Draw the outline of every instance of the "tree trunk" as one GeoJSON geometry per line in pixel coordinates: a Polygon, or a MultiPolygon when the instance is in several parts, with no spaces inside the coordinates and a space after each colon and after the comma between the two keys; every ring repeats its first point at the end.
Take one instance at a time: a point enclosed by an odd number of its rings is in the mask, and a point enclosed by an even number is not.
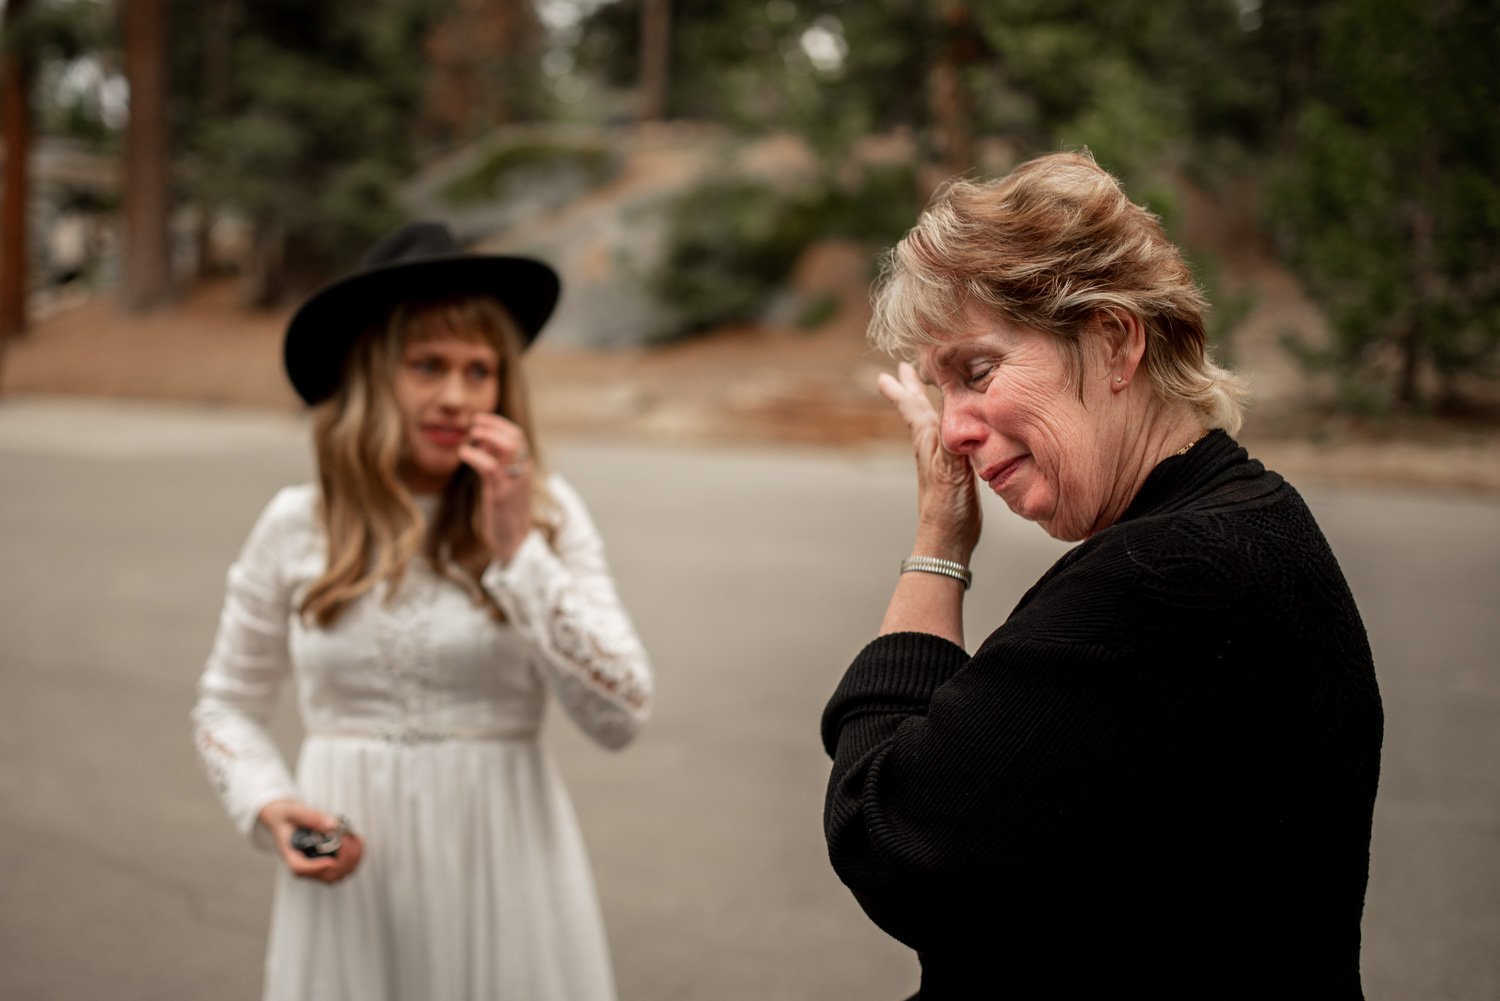
{"type": "MultiPolygon", "coordinates": [[[[227,114],[230,99],[232,34],[236,19],[235,0],[203,0],[204,47],[201,74],[203,106],[207,115],[216,117],[227,114]]],[[[195,260],[196,278],[200,280],[216,277],[224,270],[216,259],[212,241],[212,230],[218,215],[218,206],[200,201],[197,205],[194,239],[196,246],[195,260]]]]}
{"type": "Polygon", "coordinates": [[[1418,377],[1422,339],[1421,322],[1413,317],[1398,341],[1401,359],[1397,378],[1396,397],[1400,410],[1413,410],[1419,399],[1418,377]]]}
{"type": "MultiPolygon", "coordinates": [[[[1439,282],[1434,261],[1435,223],[1431,212],[1418,202],[1406,206],[1411,236],[1410,258],[1412,269],[1412,287],[1417,301],[1411,316],[1397,340],[1400,362],[1397,378],[1396,399],[1401,409],[1411,410],[1419,402],[1420,390],[1421,359],[1426,339],[1422,318],[1437,299],[1439,282]]],[[[1437,163],[1428,155],[1419,168],[1424,178],[1433,178],[1437,172],[1437,163]]]]}
{"type": "Polygon", "coordinates": [[[166,109],[165,0],[123,0],[123,31],[126,75],[130,90],[130,113],[126,131],[124,175],[124,234],[121,273],[121,303],[127,310],[144,311],[169,302],[173,295],[169,233],[170,191],[166,109]]]}
{"type": "MultiPolygon", "coordinates": [[[[29,69],[19,50],[6,48],[0,55],[0,131],[4,144],[3,188],[0,192],[0,353],[11,337],[20,336],[26,329],[29,244],[27,218],[29,194],[28,163],[31,131],[28,100],[29,69]]],[[[9,0],[4,13],[6,25],[13,24],[29,0],[9,0]]]]}
{"type": "Polygon", "coordinates": [[[255,225],[241,293],[241,302],[245,307],[255,309],[270,307],[281,301],[285,287],[285,271],[286,239],[285,228],[278,219],[259,220],[255,225]]]}
{"type": "Polygon", "coordinates": [[[545,45],[545,31],[531,0],[451,0],[447,4],[428,5],[446,9],[429,29],[423,44],[426,57],[427,95],[421,130],[427,140],[442,145],[469,140],[503,123],[533,119],[540,111],[538,95],[541,53],[545,45]]]}
{"type": "Polygon", "coordinates": [[[639,121],[659,121],[664,117],[669,63],[671,12],[671,0],[643,0],[641,10],[641,44],[639,56],[639,121]]]}
{"type": "Polygon", "coordinates": [[[940,157],[941,168],[946,178],[963,174],[973,168],[973,147],[970,123],[970,99],[963,73],[964,66],[975,58],[970,51],[972,30],[968,9],[959,0],[947,0],[942,6],[940,18],[943,39],[929,77],[929,100],[940,157]]]}

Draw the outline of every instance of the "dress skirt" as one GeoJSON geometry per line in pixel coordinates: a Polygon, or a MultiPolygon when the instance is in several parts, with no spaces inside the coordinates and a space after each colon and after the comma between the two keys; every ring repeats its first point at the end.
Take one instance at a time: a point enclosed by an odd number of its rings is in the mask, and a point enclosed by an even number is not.
{"type": "Polygon", "coordinates": [[[350,877],[335,886],[293,877],[283,867],[277,878],[264,995],[268,1001],[610,1001],[616,996],[602,921],[576,816],[551,758],[535,739],[451,739],[399,742],[374,737],[313,735],[304,740],[297,779],[306,801],[346,817],[365,843],[362,863],[350,877]]]}

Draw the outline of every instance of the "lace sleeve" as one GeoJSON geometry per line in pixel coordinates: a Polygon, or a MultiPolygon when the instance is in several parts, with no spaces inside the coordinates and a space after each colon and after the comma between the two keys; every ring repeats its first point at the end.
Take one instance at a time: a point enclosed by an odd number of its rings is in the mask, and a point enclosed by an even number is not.
{"type": "Polygon", "coordinates": [[[270,848],[256,820],[263,805],[279,798],[298,798],[296,786],[266,726],[288,669],[287,628],[291,608],[284,572],[288,547],[296,532],[294,512],[289,509],[300,500],[290,489],[279,494],[262,515],[228,574],[226,596],[213,647],[198,685],[198,698],[191,715],[196,748],[209,778],[237,830],[253,837],[259,847],[270,848]]]}
{"type": "Polygon", "coordinates": [[[580,498],[557,476],[548,484],[560,507],[562,519],[553,550],[536,530],[526,538],[507,567],[490,564],[481,581],[501,606],[513,626],[538,649],[551,688],[568,715],[597,742],[609,748],[621,748],[633,738],[649,712],[652,696],[652,671],[644,649],[619,599],[605,560],[602,542],[580,498]]]}

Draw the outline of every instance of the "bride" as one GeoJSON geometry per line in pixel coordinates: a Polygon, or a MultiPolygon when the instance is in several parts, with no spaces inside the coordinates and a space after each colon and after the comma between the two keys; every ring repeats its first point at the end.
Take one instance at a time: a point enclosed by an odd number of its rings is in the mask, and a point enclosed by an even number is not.
{"type": "Polygon", "coordinates": [[[234,825],[281,858],[265,969],[265,999],[609,1001],[615,992],[601,917],[577,821],[555,767],[537,741],[548,693],[597,743],[616,749],[632,739],[651,706],[652,676],[647,657],[616,595],[598,536],[581,499],[561,477],[544,471],[533,437],[520,356],[550,315],[560,288],[554,271],[534,259],[464,254],[445,226],[421,222],[402,228],[371,251],[361,269],[316,293],[298,309],[287,330],[284,359],[292,385],[314,411],[318,483],[285,488],[269,503],[229,573],[225,606],[192,716],[199,755],[234,825]],[[294,778],[265,728],[280,686],[294,676],[305,736],[294,778]]]}

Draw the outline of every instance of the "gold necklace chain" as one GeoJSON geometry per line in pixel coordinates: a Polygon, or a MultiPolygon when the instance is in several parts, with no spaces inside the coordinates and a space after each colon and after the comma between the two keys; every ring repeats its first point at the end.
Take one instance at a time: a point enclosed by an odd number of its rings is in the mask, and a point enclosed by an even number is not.
{"type": "Polygon", "coordinates": [[[1198,443],[1208,436],[1211,432],[1206,430],[1196,438],[1185,445],[1174,453],[1175,456],[1180,456],[1185,454],[1193,448],[1198,443]]]}

